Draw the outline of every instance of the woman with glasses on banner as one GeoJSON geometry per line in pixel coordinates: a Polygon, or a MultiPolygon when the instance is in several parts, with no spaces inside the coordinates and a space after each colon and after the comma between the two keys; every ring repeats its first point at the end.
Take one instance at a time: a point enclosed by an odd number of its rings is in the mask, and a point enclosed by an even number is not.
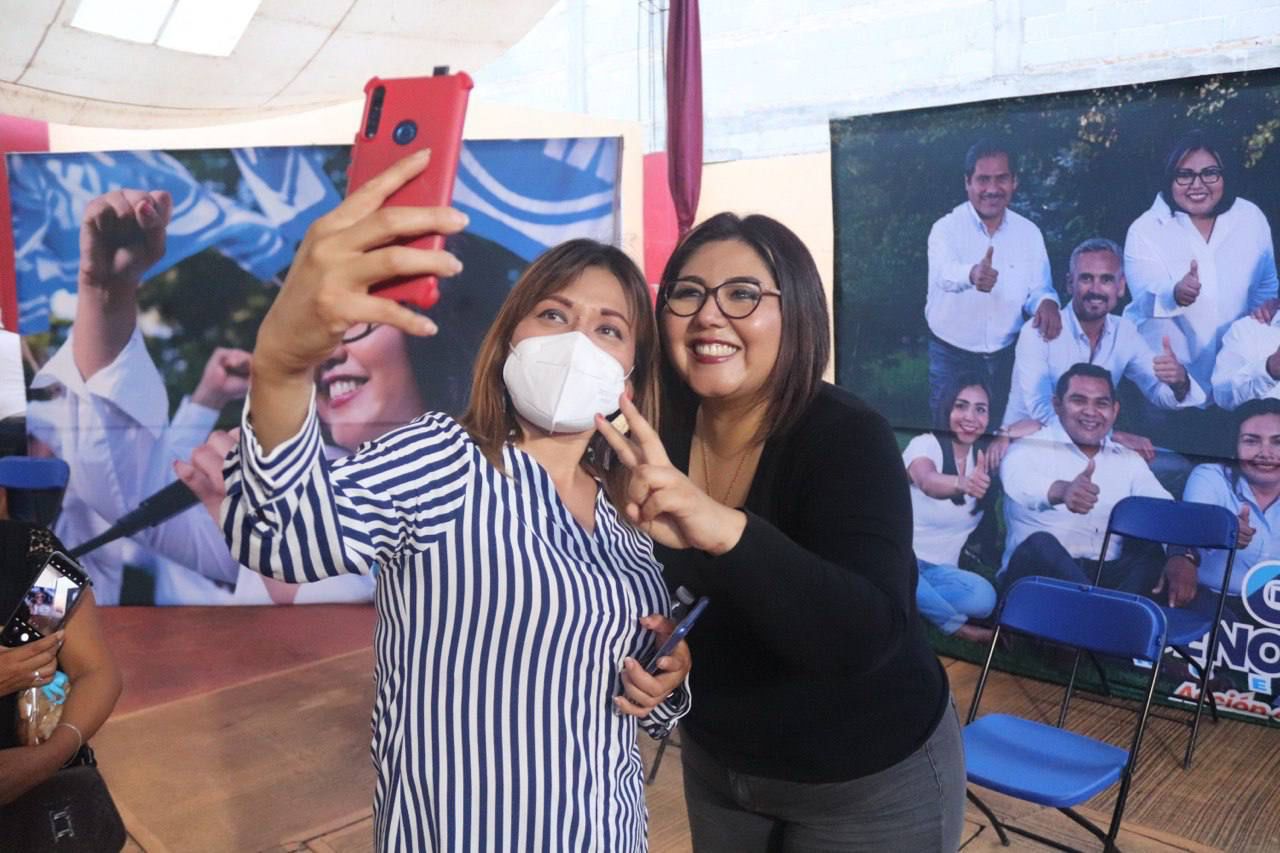
{"type": "Polygon", "coordinates": [[[624,500],[628,471],[607,461],[607,444],[594,438],[596,413],[613,411],[624,389],[647,414],[655,411],[658,349],[647,285],[635,265],[618,249],[588,240],[572,240],[541,255],[517,282],[479,348],[468,409],[461,418],[430,412],[333,463],[323,456],[315,403],[315,373],[344,338],[365,323],[387,324],[416,337],[435,333],[433,320],[366,291],[390,275],[455,275],[461,266],[453,255],[395,245],[400,237],[461,231],[466,217],[452,209],[379,207],[389,195],[426,166],[424,157],[413,155],[366,184],[311,227],[258,336],[240,441],[228,460],[225,530],[230,548],[245,565],[293,583],[346,573],[378,574],[373,752],[378,778],[375,806],[376,842],[379,850],[644,850],[647,814],[635,719],[656,736],[665,735],[688,704],[682,685],[690,660],[686,645],[655,662],[656,676],[638,663],[673,626],[662,617],[670,605],[649,539],[622,519],[613,502],[624,500]]]}
{"type": "Polygon", "coordinates": [[[629,440],[596,419],[621,461],[633,470],[626,513],[658,542],[669,589],[684,586],[711,601],[689,640],[698,660],[697,699],[682,726],[684,788],[695,851],[836,850],[956,850],[961,836],[965,781],[960,730],[944,670],[930,647],[917,612],[909,485],[889,423],[858,399],[821,379],[829,356],[827,307],[819,274],[809,251],[790,229],[765,216],[722,213],[696,227],[678,245],[665,270],[658,299],[659,328],[665,354],[662,440],[632,404],[622,403],[634,437],[629,440]]]}
{"type": "Polygon", "coordinates": [[[1233,322],[1277,297],[1277,272],[1270,226],[1260,207],[1236,194],[1240,176],[1228,168],[1222,149],[1204,131],[1194,130],[1176,140],[1167,158],[1161,188],[1151,207],[1130,226],[1125,242],[1124,272],[1133,297],[1124,314],[1135,322],[1153,350],[1160,353],[1167,337],[1177,357],[1201,388],[1210,388],[1214,363],[1226,330],[1233,322]]]}

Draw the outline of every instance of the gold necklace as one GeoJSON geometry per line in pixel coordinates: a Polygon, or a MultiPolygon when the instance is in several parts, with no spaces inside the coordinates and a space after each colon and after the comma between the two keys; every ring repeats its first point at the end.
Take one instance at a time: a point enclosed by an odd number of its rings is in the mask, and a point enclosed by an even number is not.
{"type": "MultiPolygon", "coordinates": [[[[728,506],[728,501],[751,448],[749,444],[742,452],[724,496],[719,502],[728,506]]],[[[709,471],[707,445],[702,437],[698,436],[702,459],[702,464],[704,475],[704,481],[708,495],[714,498],[709,471]]]]}

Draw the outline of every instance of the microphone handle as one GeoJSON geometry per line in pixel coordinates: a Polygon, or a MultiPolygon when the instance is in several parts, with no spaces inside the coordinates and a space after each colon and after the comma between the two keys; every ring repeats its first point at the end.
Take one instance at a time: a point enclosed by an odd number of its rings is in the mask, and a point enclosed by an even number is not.
{"type": "Polygon", "coordinates": [[[180,481],[176,481],[144,499],[138,507],[123,516],[107,530],[70,550],[69,556],[77,558],[110,542],[133,534],[141,530],[159,523],[196,504],[199,500],[189,487],[180,481]]]}

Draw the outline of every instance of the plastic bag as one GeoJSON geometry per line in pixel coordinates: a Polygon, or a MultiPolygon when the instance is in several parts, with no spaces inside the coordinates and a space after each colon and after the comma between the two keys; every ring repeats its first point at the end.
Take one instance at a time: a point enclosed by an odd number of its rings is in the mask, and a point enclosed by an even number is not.
{"type": "Polygon", "coordinates": [[[39,688],[33,687],[24,689],[17,694],[17,729],[19,742],[24,745],[36,745],[49,739],[58,723],[70,686],[69,680],[65,673],[58,671],[50,683],[39,688]]]}

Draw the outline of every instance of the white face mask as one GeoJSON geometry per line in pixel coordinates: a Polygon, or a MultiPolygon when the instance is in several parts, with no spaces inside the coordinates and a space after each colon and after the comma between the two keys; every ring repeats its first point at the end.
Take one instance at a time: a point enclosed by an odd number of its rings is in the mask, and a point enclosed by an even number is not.
{"type": "Polygon", "coordinates": [[[618,401],[625,388],[627,375],[619,362],[579,330],[566,333],[529,337],[513,347],[504,364],[503,379],[517,412],[528,421],[549,432],[580,432],[593,428],[595,415],[612,413],[618,409],[618,401]]]}

